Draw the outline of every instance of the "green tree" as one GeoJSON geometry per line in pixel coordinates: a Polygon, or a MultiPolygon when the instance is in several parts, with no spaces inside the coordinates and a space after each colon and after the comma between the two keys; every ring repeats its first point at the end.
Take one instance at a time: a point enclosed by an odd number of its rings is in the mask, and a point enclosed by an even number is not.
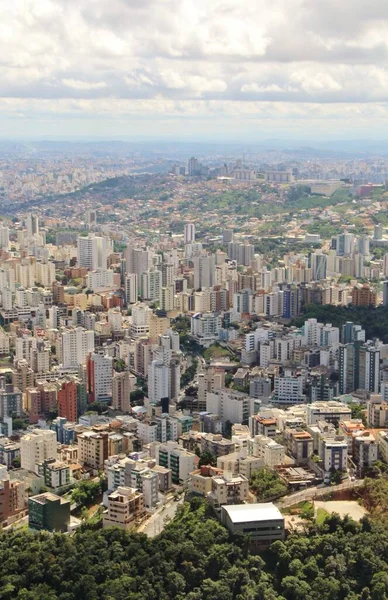
{"type": "Polygon", "coordinates": [[[200,467],[204,465],[207,465],[216,466],[217,462],[217,459],[215,455],[208,451],[205,451],[200,454],[200,459],[198,465],[200,467]]]}
{"type": "Polygon", "coordinates": [[[275,471],[268,468],[269,467],[265,467],[253,473],[250,483],[250,487],[255,494],[258,501],[264,501],[281,497],[287,493],[287,487],[286,485],[275,471]]]}

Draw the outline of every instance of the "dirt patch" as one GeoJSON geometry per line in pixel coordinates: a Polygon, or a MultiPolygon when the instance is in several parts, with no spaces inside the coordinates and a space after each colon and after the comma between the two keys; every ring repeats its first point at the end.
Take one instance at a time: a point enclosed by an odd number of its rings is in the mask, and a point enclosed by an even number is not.
{"type": "Polygon", "coordinates": [[[319,507],[324,510],[330,514],[335,513],[339,514],[342,519],[346,514],[356,521],[360,521],[367,512],[365,508],[364,508],[355,501],[314,501],[316,512],[319,507]]]}

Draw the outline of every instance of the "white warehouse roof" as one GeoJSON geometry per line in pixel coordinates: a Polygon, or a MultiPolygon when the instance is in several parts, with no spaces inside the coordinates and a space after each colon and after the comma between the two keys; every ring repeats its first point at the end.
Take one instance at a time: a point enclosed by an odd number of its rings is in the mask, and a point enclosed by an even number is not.
{"type": "Polygon", "coordinates": [[[228,514],[233,523],[240,523],[275,520],[283,520],[284,518],[279,509],[272,503],[257,503],[255,504],[223,505],[222,507],[228,514]]]}

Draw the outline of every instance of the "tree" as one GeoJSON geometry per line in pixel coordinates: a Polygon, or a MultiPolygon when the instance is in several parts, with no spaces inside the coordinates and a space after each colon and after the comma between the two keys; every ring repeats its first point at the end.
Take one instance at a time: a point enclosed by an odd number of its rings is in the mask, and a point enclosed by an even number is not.
{"type": "Polygon", "coordinates": [[[130,402],[131,406],[143,405],[144,404],[143,400],[144,400],[145,395],[143,391],[139,389],[131,391],[130,394],[130,402]]]}
{"type": "Polygon", "coordinates": [[[255,494],[258,501],[264,501],[281,497],[287,493],[287,486],[281,479],[277,473],[265,466],[264,468],[254,472],[250,482],[250,487],[255,494]]]}
{"type": "Polygon", "coordinates": [[[207,465],[216,466],[217,462],[217,459],[215,455],[208,451],[205,451],[200,454],[200,459],[198,465],[200,467],[204,465],[207,465]]]}
{"type": "Polygon", "coordinates": [[[122,372],[126,370],[126,365],[124,360],[122,359],[116,359],[114,362],[114,370],[117,372],[122,372]]]}

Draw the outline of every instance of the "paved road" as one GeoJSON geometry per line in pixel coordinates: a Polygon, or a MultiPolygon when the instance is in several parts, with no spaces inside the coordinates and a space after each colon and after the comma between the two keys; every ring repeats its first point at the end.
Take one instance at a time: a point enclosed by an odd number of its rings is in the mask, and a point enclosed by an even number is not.
{"type": "Polygon", "coordinates": [[[176,501],[169,499],[165,505],[157,510],[144,525],[139,528],[138,531],[144,533],[149,537],[154,537],[160,533],[163,529],[165,525],[165,520],[168,516],[171,520],[175,515],[178,507],[183,501],[183,497],[176,501]]]}
{"type": "Polygon", "coordinates": [[[348,480],[336,486],[329,486],[322,484],[297,492],[286,497],[278,502],[279,506],[285,508],[306,500],[310,500],[316,497],[323,496],[331,492],[336,492],[348,489],[359,487],[363,484],[363,480],[350,481],[348,480]]]}

